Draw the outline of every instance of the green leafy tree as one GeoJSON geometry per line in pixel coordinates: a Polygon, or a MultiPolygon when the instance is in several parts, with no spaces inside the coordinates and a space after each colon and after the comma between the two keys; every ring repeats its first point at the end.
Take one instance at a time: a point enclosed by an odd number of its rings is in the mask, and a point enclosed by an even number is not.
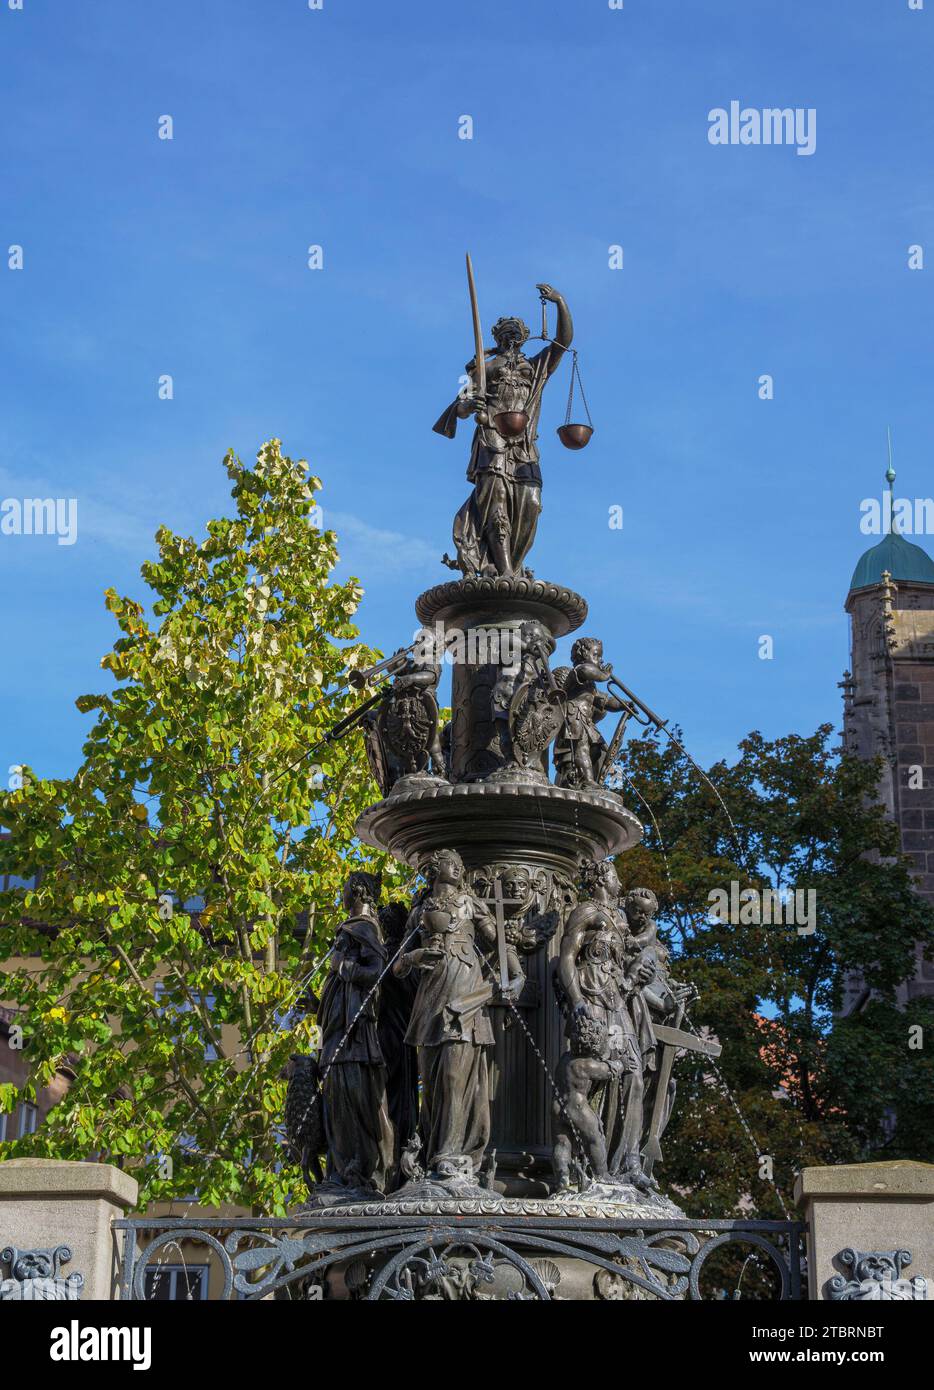
{"type": "MultiPolygon", "coordinates": [[[[152,607],[109,590],[105,600],[122,633],[102,662],[118,683],[108,694],[81,696],[76,705],[94,716],[79,769],[70,779],[41,779],[26,768],[23,787],[0,798],[0,870],[39,876],[36,889],[0,894],[5,998],[19,1009],[30,1072],[21,1096],[31,1098],[63,1068],[74,1077],[66,1096],[35,1135],[1,1148],[5,1156],[100,1157],[133,1169],[142,1181],[142,1202],[197,1193],[203,1203],[233,1202],[282,1213],[299,1176],[284,1161],[279,1132],[285,1086],[280,1074],[292,1051],[310,1049],[312,1023],[301,1006],[315,966],[337,921],[341,882],[351,867],[385,870],[384,883],[400,885],[402,872],[354,841],[355,816],[379,795],[369,777],[359,735],[321,747],[328,730],[356,703],[339,679],[346,666],[373,661],[352,622],[362,592],[356,581],[332,582],[337,538],[316,525],[318,483],[273,440],[262,447],[252,468],[226,456],[236,513],[208,524],[202,541],[159,529],[158,559],[141,566],[152,607]]],[[[10,1110],[19,1095],[5,1086],[0,1108],[10,1110]]]]}
{"type": "Polygon", "coordinates": [[[708,769],[722,803],[676,746],[657,737],[631,740],[620,759],[621,791],[647,826],[644,843],[617,861],[624,885],[646,884],[656,892],[676,978],[694,982],[702,997],[693,1010],[695,1025],[707,1024],[724,1048],[716,1070],[690,1054],[678,1063],[679,1105],[665,1140],[664,1181],[685,1189],[689,1208],[698,1215],[751,1214],[778,1216],[790,1205],[794,1174],[803,1166],[887,1156],[925,1158],[934,1124],[934,1075],[929,1050],[917,1047],[918,1024],[934,1037],[934,1009],[929,1001],[899,1007],[898,985],[915,970],[916,943],[934,955],[934,913],[914,889],[907,862],[899,854],[897,830],[877,800],[878,765],[843,756],[831,744],[832,726],[824,725],[811,737],[792,735],[769,742],[755,731],[740,743],[738,760],[708,769]],[[814,890],[815,922],[756,921],[753,903],[741,903],[739,915],[712,916],[711,890],[730,891],[736,889],[814,890]],[[862,1006],[854,1008],[847,986],[855,978],[864,983],[862,1006]]]}

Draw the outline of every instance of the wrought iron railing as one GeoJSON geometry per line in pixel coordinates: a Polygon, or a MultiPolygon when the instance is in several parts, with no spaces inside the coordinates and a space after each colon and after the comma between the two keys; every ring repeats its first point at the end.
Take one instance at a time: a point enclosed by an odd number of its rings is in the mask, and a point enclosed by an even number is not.
{"type": "Polygon", "coordinates": [[[422,1215],[347,1216],[323,1213],[290,1219],[131,1217],[113,1223],[122,1231],[121,1298],[136,1299],[177,1297],[402,1300],[696,1299],[743,1298],[794,1300],[802,1298],[805,1224],[795,1221],[552,1219],[543,1216],[467,1215],[454,1218],[422,1215]],[[199,1271],[199,1278],[179,1281],[177,1272],[189,1263],[199,1271]],[[172,1292],[162,1285],[168,1267],[173,1271],[172,1292]],[[206,1259],[212,1278],[201,1278],[206,1259]]]}

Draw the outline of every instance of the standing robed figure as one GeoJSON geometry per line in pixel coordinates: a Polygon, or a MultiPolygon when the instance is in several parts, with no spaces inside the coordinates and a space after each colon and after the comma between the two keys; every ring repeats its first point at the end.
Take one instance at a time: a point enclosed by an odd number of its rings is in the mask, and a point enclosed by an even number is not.
{"type": "Polygon", "coordinates": [[[437,850],[426,864],[427,891],[414,908],[407,924],[407,934],[417,929],[421,944],[400,957],[393,968],[402,977],[415,968],[421,973],[405,1041],[417,1048],[422,1088],[422,1100],[419,1124],[423,1163],[430,1179],[470,1184],[476,1179],[490,1135],[489,1055],[495,1041],[488,1006],[493,994],[494,973],[483,952],[496,942],[496,922],[487,908],[464,884],[464,866],[456,850],[437,850]]]}
{"type": "Polygon", "coordinates": [[[378,982],[389,960],[377,916],[379,879],[365,872],[350,873],[343,890],[343,904],[348,918],[338,927],[330,955],[330,968],[317,1012],[322,1037],[319,1056],[327,1149],[326,1188],[358,1192],[384,1191],[393,1165],[393,1134],[388,1109],[386,1067],[377,1027],[378,982]]]}

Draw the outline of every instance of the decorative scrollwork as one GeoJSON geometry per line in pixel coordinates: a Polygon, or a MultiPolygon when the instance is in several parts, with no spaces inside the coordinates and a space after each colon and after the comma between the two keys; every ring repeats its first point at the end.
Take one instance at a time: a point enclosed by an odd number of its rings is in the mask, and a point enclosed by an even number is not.
{"type": "Polygon", "coordinates": [[[0,1281],[0,1301],[77,1301],[81,1296],[84,1284],[84,1275],[74,1271],[65,1277],[60,1268],[72,1259],[72,1248],[65,1244],[56,1247],[23,1249],[9,1245],[0,1252],[0,1260],[9,1266],[10,1278],[0,1281]]]}
{"type": "Polygon", "coordinates": [[[163,1261],[154,1259],[159,1252],[174,1247],[180,1251],[182,1241],[204,1244],[216,1253],[225,1280],[218,1301],[226,1301],[230,1297],[233,1284],[230,1260],[222,1244],[208,1231],[195,1224],[188,1226],[182,1221],[178,1221],[155,1237],[139,1256],[134,1265],[130,1296],[141,1301],[147,1298],[146,1277],[151,1266],[158,1270],[163,1261]]]}
{"type": "Polygon", "coordinates": [[[482,899],[490,900],[492,893],[492,885],[498,879],[502,882],[505,901],[505,932],[507,941],[521,954],[532,954],[547,943],[556,931],[573,898],[574,884],[568,876],[542,867],[504,860],[500,860],[472,869],[469,874],[470,886],[482,899]]]}
{"type": "Polygon", "coordinates": [[[322,1299],[361,1299],[367,1301],[547,1301],[566,1298],[702,1300],[701,1277],[710,1255],[733,1241],[761,1251],[776,1269],[779,1299],[801,1298],[800,1264],[803,1226],[793,1222],[641,1221],[554,1215],[460,1214],[456,1221],[428,1215],[362,1215],[332,1210],[283,1221],[216,1218],[196,1221],[132,1218],[115,1223],[126,1231],[123,1286],[128,1297],[143,1299],[153,1294],[146,1277],[168,1250],[200,1243],[213,1253],[223,1278],[219,1298],[301,1297],[302,1287],[322,1299]],[[137,1231],[158,1232],[140,1253],[136,1250],[137,1231]]]}
{"type": "Polygon", "coordinates": [[[741,1230],[712,1237],[701,1246],[692,1263],[689,1277],[690,1295],[692,1299],[699,1300],[703,1298],[700,1286],[701,1273],[706,1262],[714,1251],[730,1243],[750,1244],[763,1251],[771,1262],[778,1276],[779,1286],[777,1297],[781,1302],[791,1298],[791,1266],[785,1255],[774,1243],[754,1231],[741,1230]]]}
{"type": "Polygon", "coordinates": [[[848,1279],[842,1274],[835,1274],[827,1283],[828,1298],[832,1301],[901,1301],[926,1300],[927,1280],[920,1275],[909,1279],[902,1277],[903,1271],[912,1261],[912,1252],[906,1249],[865,1252],[848,1247],[839,1252],[837,1259],[853,1276],[848,1279]]]}
{"type": "Polygon", "coordinates": [[[368,1296],[369,1301],[433,1301],[550,1300],[549,1290],[538,1270],[502,1242],[472,1232],[468,1241],[449,1231],[430,1233],[416,1243],[403,1248],[374,1278],[368,1296]]]}

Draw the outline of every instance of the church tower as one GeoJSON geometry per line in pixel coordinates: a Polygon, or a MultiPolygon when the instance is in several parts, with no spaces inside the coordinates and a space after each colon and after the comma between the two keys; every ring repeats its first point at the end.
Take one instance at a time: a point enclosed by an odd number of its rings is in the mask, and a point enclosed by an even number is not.
{"type": "MultiPolygon", "coordinates": [[[[923,548],[908,541],[900,531],[893,489],[895,473],[890,460],[886,476],[889,487],[882,518],[883,539],[864,553],[854,571],[845,606],[850,618],[851,667],[841,683],[844,694],[844,744],[847,751],[861,758],[883,757],[880,797],[899,827],[902,850],[915,867],[918,892],[934,904],[934,562],[923,548]]],[[[919,954],[914,975],[901,986],[902,1001],[934,994],[934,964],[923,962],[919,954]]]]}

